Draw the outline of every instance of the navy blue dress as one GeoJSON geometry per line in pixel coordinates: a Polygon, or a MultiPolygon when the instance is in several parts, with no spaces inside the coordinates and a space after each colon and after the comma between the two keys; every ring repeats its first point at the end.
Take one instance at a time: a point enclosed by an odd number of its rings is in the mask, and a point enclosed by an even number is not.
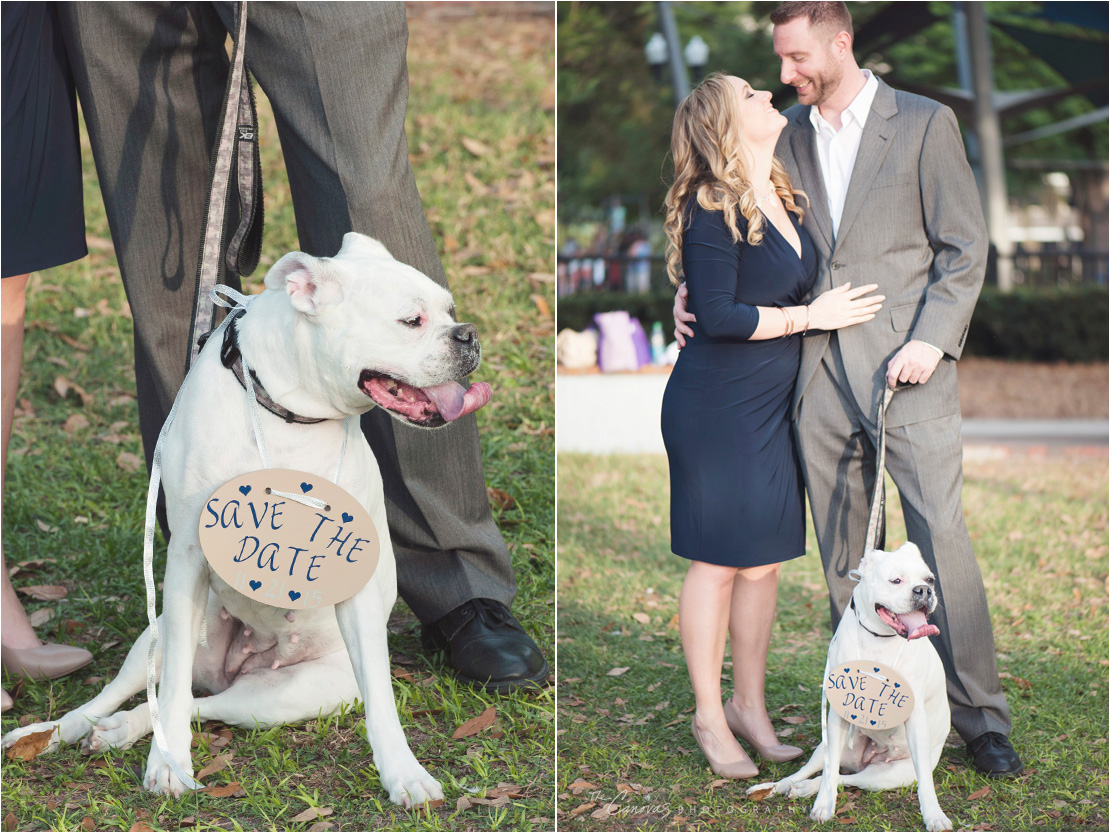
{"type": "Polygon", "coordinates": [[[747,222],[740,216],[741,240],[735,244],[720,212],[704,210],[693,201],[682,249],[683,268],[689,291],[689,309],[697,316],[694,339],[688,339],[669,378],[662,405],[662,433],[670,460],[672,552],[686,558],[730,567],[754,567],[802,556],[805,545],[804,497],[802,479],[791,426],[790,409],[800,361],[802,321],[796,321],[797,334],[784,338],[749,341],[759,321],[756,306],[791,306],[801,304],[815,280],[817,261],[812,243],[793,213],[787,212],[801,240],[801,257],[768,219],[764,223],[764,238],[757,247],[746,243],[747,222]]]}

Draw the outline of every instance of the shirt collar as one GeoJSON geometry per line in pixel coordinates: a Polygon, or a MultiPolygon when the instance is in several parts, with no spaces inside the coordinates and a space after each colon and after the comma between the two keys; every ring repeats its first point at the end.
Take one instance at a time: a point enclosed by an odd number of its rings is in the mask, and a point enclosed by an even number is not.
{"type": "MultiPolygon", "coordinates": [[[[860,91],[846,109],[844,115],[850,114],[852,119],[856,121],[862,130],[865,124],[878,88],[878,79],[869,69],[860,69],[867,79],[860,91]]],[[[832,130],[831,126],[820,114],[817,106],[810,106],[810,121],[814,128],[820,133],[824,125],[832,130]]]]}

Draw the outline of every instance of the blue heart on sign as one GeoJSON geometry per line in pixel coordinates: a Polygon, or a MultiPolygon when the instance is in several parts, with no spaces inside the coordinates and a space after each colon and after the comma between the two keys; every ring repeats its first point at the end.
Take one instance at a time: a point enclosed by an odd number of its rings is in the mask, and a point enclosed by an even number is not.
{"type": "Polygon", "coordinates": [[[858,715],[854,714],[852,716],[851,714],[851,719],[854,720],[858,719],[858,715]]]}
{"type": "Polygon", "coordinates": [[[879,668],[874,666],[873,671],[877,673],[879,670],[879,668]]]}
{"type": "Polygon", "coordinates": [[[872,720],[870,722],[871,725],[876,725],[876,721],[872,720]]]}
{"type": "Polygon", "coordinates": [[[312,490],[313,486],[310,484],[303,481],[300,485],[302,492],[306,493],[312,490]]]}
{"type": "Polygon", "coordinates": [[[900,688],[900,684],[898,683],[896,683],[894,684],[895,688],[900,688]]]}
{"type": "Polygon", "coordinates": [[[301,597],[301,593],[292,590],[287,593],[292,601],[295,601],[301,597]]]}
{"type": "Polygon", "coordinates": [[[343,511],[342,515],[342,519],[344,523],[348,523],[354,520],[354,516],[343,511]]]}
{"type": "Polygon", "coordinates": [[[251,486],[249,485],[239,486],[239,490],[244,496],[248,495],[251,490],[251,486]]]}
{"type": "Polygon", "coordinates": [[[844,670],[845,673],[849,673],[850,669],[846,667],[844,670]]]}
{"type": "Polygon", "coordinates": [[[249,583],[252,590],[258,590],[261,586],[262,582],[255,580],[251,580],[249,583]]]}

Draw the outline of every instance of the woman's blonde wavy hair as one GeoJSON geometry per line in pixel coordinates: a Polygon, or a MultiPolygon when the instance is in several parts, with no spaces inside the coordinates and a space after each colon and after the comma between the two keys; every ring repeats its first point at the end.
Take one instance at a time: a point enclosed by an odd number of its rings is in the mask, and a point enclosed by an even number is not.
{"type": "MultiPolygon", "coordinates": [[[[676,286],[680,283],[681,257],[687,203],[693,196],[704,209],[721,211],[736,243],[741,236],[737,220],[738,213],[748,220],[747,244],[759,245],[763,237],[763,214],[758,210],[749,172],[750,156],[740,136],[740,123],[734,90],[723,73],[713,73],[686,97],[676,112],[672,133],[671,150],[674,166],[674,180],[666,196],[664,229],[667,239],[667,269],[670,280],[676,286]]],[[[788,210],[803,218],[805,213],[794,198],[807,196],[793,187],[782,163],[776,157],[772,164],[771,179],[774,189],[788,210]]]]}

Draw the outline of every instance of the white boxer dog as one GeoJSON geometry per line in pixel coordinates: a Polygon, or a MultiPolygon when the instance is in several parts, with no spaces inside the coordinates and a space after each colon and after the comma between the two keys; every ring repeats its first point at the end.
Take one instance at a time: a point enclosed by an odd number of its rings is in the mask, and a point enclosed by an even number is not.
{"type": "Polygon", "coordinates": [[[800,771],[774,784],[762,784],[748,789],[748,794],[769,787],[792,798],[817,795],[810,817],[821,823],[833,817],[839,783],[870,790],[895,789],[917,783],[919,803],[927,831],[952,830],[952,825],[938,803],[932,776],[950,729],[950,713],[942,664],[935,649],[926,636],[938,634],[940,629],[926,621],[937,605],[935,579],[914,543],[906,543],[894,552],[868,550],[859,565],[860,580],[830,644],[826,669],[860,658],[891,665],[911,683],[915,704],[906,722],[888,730],[860,729],[829,708],[823,740],[800,771]]]}
{"type": "MultiPolygon", "coordinates": [[[[352,597],[336,605],[292,612],[258,603],[236,591],[210,569],[199,544],[198,521],[209,494],[233,477],[264,467],[252,432],[248,398],[236,375],[221,363],[221,343],[207,343],[178,398],[178,412],[164,440],[162,462],[171,536],[159,629],[160,667],[159,710],[170,752],[191,775],[190,719],[215,720],[244,728],[302,721],[331,713],[360,696],[365,704],[365,729],[379,776],[392,801],[407,806],[442,797],[441,785],[424,770],[407,745],[392,694],[386,620],[396,598],[396,566],[388,532],[381,472],[359,428],[358,415],[377,404],[403,423],[435,428],[485,405],[491,388],[482,382],[465,390],[457,381],[478,368],[481,352],[474,325],[456,323],[451,294],[420,272],[395,260],[379,241],[349,232],[336,258],[317,258],[296,251],[281,258],[265,276],[266,289],[235,323],[239,350],[271,402],[313,423],[291,423],[261,408],[262,429],[272,465],[333,478],[344,443],[344,418],[351,416],[340,485],[366,508],[379,533],[379,563],[370,581],[352,597]],[[207,645],[198,647],[203,619],[207,645]],[[211,695],[194,697],[194,688],[211,695]]],[[[53,729],[50,747],[80,740],[87,751],[129,747],[152,730],[148,703],[125,712],[116,709],[146,687],[149,627],[131,649],[118,675],[94,699],[56,721],[19,728],[3,738],[6,747],[25,734],[53,729]]],[[[153,743],[143,784],[150,790],[179,796],[187,789],[153,743]]]]}

